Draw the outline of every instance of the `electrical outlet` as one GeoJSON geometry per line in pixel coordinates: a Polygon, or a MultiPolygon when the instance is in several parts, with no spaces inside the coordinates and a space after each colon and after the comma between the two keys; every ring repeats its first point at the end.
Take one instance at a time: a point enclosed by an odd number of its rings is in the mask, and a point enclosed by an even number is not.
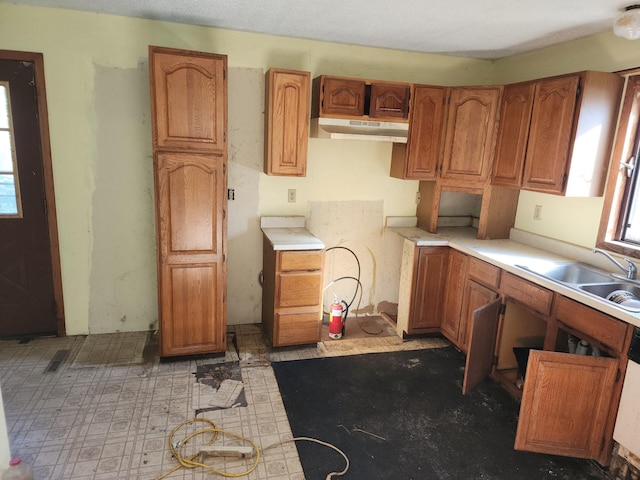
{"type": "Polygon", "coordinates": [[[418,192],[416,192],[415,202],[416,204],[420,204],[421,200],[421,194],[418,190],[418,192]]]}
{"type": "Polygon", "coordinates": [[[541,221],[542,217],[541,219],[542,206],[540,205],[536,205],[534,211],[533,219],[537,221],[541,221]]]}
{"type": "Polygon", "coordinates": [[[288,189],[288,202],[293,203],[297,202],[296,201],[296,189],[288,189]]]}

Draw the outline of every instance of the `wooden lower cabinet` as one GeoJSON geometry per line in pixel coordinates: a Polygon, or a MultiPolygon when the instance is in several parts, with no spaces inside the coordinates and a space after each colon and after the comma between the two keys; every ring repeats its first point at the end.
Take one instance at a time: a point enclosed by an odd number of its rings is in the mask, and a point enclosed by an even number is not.
{"type": "Polygon", "coordinates": [[[484,306],[476,307],[481,301],[475,290],[467,288],[465,295],[477,296],[478,300],[464,299],[471,307],[462,307],[471,320],[463,392],[467,392],[490,373],[500,383],[515,397],[522,400],[515,442],[515,449],[548,454],[593,459],[605,466],[609,463],[613,445],[613,431],[626,368],[626,356],[633,330],[632,326],[511,274],[503,272],[500,288],[502,301],[488,300],[484,306]],[[587,355],[575,354],[571,346],[580,341],[586,342],[591,350],[587,355]],[[516,357],[516,349],[526,350],[525,373],[516,357]],[[504,304],[503,310],[495,306],[496,302],[504,304]]]}
{"type": "Polygon", "coordinates": [[[263,327],[265,336],[270,344],[275,347],[290,345],[307,344],[319,341],[322,317],[322,301],[324,250],[275,251],[269,242],[265,237],[263,253],[263,327]]]}

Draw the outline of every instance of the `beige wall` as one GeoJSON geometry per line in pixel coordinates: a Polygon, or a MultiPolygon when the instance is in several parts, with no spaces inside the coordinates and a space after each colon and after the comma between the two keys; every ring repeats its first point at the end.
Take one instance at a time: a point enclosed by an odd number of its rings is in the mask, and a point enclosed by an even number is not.
{"type": "MultiPolygon", "coordinates": [[[[67,333],[76,334],[153,329],[157,320],[157,303],[147,48],[149,44],[227,54],[229,65],[229,187],[236,189],[236,200],[229,203],[229,258],[228,315],[230,324],[260,322],[260,291],[258,279],[262,258],[259,215],[309,214],[311,202],[327,201],[331,184],[337,179],[345,188],[331,189],[330,201],[381,203],[374,247],[359,241],[363,249],[374,248],[372,263],[384,266],[385,244],[381,239],[383,215],[414,215],[416,183],[388,178],[390,145],[310,139],[308,177],[301,179],[267,177],[261,172],[262,150],[263,74],[271,66],[311,71],[312,76],[326,74],[440,84],[490,83],[492,72],[491,62],[307,41],[64,10],[18,6],[2,3],[0,7],[0,43],[3,49],[42,52],[44,56],[59,230],[67,333]],[[293,204],[286,202],[288,188],[297,188],[298,201],[293,204]]],[[[371,306],[398,296],[391,285],[370,278],[366,300],[371,306]]],[[[321,237],[331,232],[321,225],[315,232],[321,237]]],[[[379,268],[375,276],[385,275],[379,268]]]]}

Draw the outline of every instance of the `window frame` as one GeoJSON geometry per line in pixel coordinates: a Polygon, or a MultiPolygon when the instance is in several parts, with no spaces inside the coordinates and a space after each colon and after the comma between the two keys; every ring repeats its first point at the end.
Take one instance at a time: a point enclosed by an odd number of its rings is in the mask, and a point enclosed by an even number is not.
{"type": "MultiPolygon", "coordinates": [[[[625,88],[621,106],[618,128],[614,142],[605,191],[603,209],[596,241],[596,247],[630,257],[640,258],[640,246],[620,240],[623,230],[621,223],[625,214],[626,197],[625,192],[627,185],[631,179],[627,177],[626,169],[620,163],[626,162],[632,154],[634,145],[640,124],[640,68],[620,73],[626,77],[625,88]]],[[[639,159],[636,159],[636,168],[640,168],[639,159]]],[[[640,191],[634,193],[640,196],[640,191]]]]}

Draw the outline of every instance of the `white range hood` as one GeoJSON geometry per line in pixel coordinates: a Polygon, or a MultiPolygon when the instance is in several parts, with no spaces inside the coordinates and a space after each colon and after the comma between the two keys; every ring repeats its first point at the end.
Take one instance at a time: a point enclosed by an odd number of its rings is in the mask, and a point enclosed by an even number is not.
{"type": "Polygon", "coordinates": [[[409,127],[408,123],[376,121],[374,120],[363,120],[343,119],[323,117],[311,118],[311,137],[320,138],[360,140],[399,143],[406,143],[409,127]]]}

